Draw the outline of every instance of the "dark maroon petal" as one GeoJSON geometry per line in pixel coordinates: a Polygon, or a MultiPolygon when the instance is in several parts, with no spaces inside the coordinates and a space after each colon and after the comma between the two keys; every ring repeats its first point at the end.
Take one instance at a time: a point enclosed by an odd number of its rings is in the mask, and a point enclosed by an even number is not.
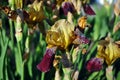
{"type": "Polygon", "coordinates": [[[87,38],[85,36],[77,27],[74,32],[74,34],[78,37],[72,42],[75,44],[89,44],[90,40],[87,38]]]}
{"type": "Polygon", "coordinates": [[[64,15],[67,15],[68,11],[69,12],[73,13],[75,10],[74,5],[70,2],[63,2],[61,7],[63,11],[64,15]]]}
{"type": "Polygon", "coordinates": [[[86,69],[90,72],[99,71],[102,69],[103,61],[102,59],[98,58],[94,58],[90,59],[87,63],[86,69]]]}
{"type": "Polygon", "coordinates": [[[91,41],[84,36],[84,35],[81,35],[80,38],[81,42],[85,44],[87,44],[91,41]]]}
{"type": "Polygon", "coordinates": [[[85,4],[84,3],[83,8],[85,13],[89,15],[95,15],[95,12],[93,10],[90,6],[91,5],[85,4]]]}
{"type": "Polygon", "coordinates": [[[72,42],[75,44],[87,44],[91,41],[85,37],[81,36],[79,36],[72,42]]]}
{"type": "Polygon", "coordinates": [[[28,19],[29,17],[29,15],[24,9],[23,12],[24,19],[28,19]]]}
{"type": "Polygon", "coordinates": [[[42,60],[37,66],[38,69],[43,72],[48,72],[53,66],[53,62],[55,54],[56,49],[54,48],[48,48],[46,51],[44,56],[42,60]]]}
{"type": "Polygon", "coordinates": [[[52,4],[52,9],[53,11],[56,7],[56,4],[52,4]]]}

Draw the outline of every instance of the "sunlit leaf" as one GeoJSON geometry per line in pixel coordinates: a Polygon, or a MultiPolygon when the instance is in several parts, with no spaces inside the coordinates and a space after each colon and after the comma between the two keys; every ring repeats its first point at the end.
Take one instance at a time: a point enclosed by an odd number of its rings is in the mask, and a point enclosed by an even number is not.
{"type": "Polygon", "coordinates": [[[114,80],[113,71],[113,66],[108,66],[106,69],[106,76],[107,80],[114,80]]]}

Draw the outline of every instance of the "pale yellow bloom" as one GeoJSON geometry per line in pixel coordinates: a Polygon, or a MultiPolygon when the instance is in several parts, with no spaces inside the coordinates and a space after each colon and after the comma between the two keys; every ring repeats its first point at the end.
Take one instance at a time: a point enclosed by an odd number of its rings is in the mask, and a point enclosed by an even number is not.
{"type": "Polygon", "coordinates": [[[28,12],[29,16],[28,20],[27,18],[25,18],[27,23],[30,24],[35,24],[37,22],[41,22],[44,18],[45,20],[45,14],[43,8],[43,1],[37,2],[39,1],[35,0],[34,3],[28,6],[29,7],[28,12]]]}
{"type": "Polygon", "coordinates": [[[47,31],[46,38],[46,43],[47,41],[48,45],[51,45],[58,46],[58,47],[66,49],[72,42],[74,39],[74,32],[73,34],[74,29],[74,25],[67,21],[68,20],[63,19],[61,20],[56,21],[54,25],[52,26],[50,30],[47,31]]]}
{"type": "Polygon", "coordinates": [[[120,49],[119,44],[118,44],[114,42],[113,42],[109,41],[111,42],[105,41],[104,41],[98,45],[98,52],[97,57],[100,58],[104,59],[107,64],[109,65],[113,64],[116,60],[116,59],[120,58],[120,49]],[[106,42],[106,43],[105,44],[105,42],[106,42]]]}

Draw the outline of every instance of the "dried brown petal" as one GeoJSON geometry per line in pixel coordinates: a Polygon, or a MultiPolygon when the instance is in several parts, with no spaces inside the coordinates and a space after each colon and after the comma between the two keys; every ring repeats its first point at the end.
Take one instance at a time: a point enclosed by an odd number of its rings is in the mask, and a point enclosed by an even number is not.
{"type": "Polygon", "coordinates": [[[58,69],[58,64],[60,63],[60,59],[63,57],[60,56],[55,56],[55,58],[53,62],[53,66],[57,69],[58,69]]]}
{"type": "Polygon", "coordinates": [[[114,33],[118,31],[119,29],[120,31],[120,22],[119,22],[114,26],[113,31],[114,33]]]}
{"type": "Polygon", "coordinates": [[[74,71],[74,73],[72,75],[72,80],[78,80],[79,76],[79,70],[78,70],[74,71]]]}
{"type": "Polygon", "coordinates": [[[114,12],[116,16],[119,16],[120,14],[120,1],[118,0],[117,0],[115,4],[114,5],[114,12]]]}
{"type": "Polygon", "coordinates": [[[82,50],[82,54],[86,54],[87,50],[88,49],[84,48],[82,50]]]}

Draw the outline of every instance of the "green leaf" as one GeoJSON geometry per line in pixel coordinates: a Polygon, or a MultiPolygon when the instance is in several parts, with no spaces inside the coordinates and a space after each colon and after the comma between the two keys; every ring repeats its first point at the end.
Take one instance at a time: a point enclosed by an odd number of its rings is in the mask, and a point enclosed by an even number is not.
{"type": "Polygon", "coordinates": [[[32,67],[33,59],[32,55],[28,56],[30,57],[27,65],[28,67],[28,71],[31,78],[32,78],[33,74],[32,73],[32,67]]]}
{"type": "Polygon", "coordinates": [[[0,80],[3,80],[4,76],[3,74],[3,70],[5,62],[5,57],[6,53],[9,40],[9,39],[4,37],[4,41],[3,42],[3,37],[2,37],[4,33],[3,34],[1,30],[0,34],[1,38],[1,42],[2,46],[1,45],[1,50],[0,63],[1,64],[0,67],[0,80]],[[4,42],[5,40],[5,44],[4,42]]]}
{"type": "Polygon", "coordinates": [[[22,55],[20,47],[20,43],[18,41],[17,46],[17,48],[15,48],[15,61],[16,63],[17,73],[21,76],[21,80],[24,80],[24,67],[22,59],[22,55]]]}

